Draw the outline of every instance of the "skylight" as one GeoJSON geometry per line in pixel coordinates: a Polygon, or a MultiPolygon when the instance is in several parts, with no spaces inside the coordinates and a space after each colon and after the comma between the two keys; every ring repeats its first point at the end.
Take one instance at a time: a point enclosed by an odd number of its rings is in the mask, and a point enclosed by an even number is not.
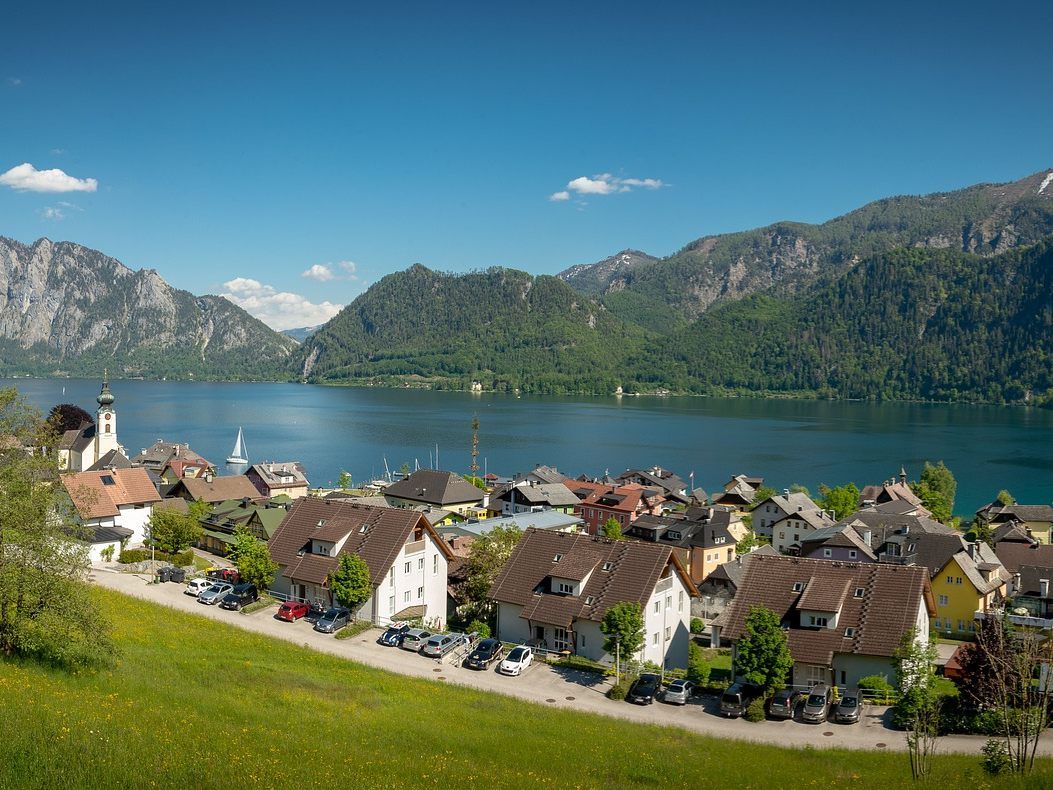
{"type": "Polygon", "coordinates": [[[612,570],[613,566],[613,563],[609,561],[603,563],[602,568],[603,571],[608,571],[612,570]]]}
{"type": "Polygon", "coordinates": [[[793,592],[799,592],[803,591],[804,587],[804,582],[795,582],[792,587],[793,592]]]}
{"type": "Polygon", "coordinates": [[[113,477],[109,475],[102,475],[100,479],[104,485],[116,485],[113,477]]]}
{"type": "Polygon", "coordinates": [[[559,553],[556,553],[553,559],[553,562],[556,563],[560,562],[564,555],[559,553]]]}
{"type": "Polygon", "coordinates": [[[863,598],[865,594],[865,588],[861,587],[857,587],[854,592],[854,598],[863,598]]]}

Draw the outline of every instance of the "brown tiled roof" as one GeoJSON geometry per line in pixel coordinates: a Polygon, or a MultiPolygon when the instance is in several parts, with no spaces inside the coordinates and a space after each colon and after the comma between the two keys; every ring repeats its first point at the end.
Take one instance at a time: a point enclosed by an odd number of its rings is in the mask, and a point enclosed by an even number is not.
{"type": "Polygon", "coordinates": [[[126,505],[152,504],[161,500],[145,469],[140,468],[88,471],[64,475],[61,480],[81,517],[90,519],[119,515],[119,506],[126,505]]]}
{"type": "Polygon", "coordinates": [[[887,657],[893,655],[904,634],[914,627],[919,607],[924,604],[932,617],[935,613],[927,569],[874,563],[861,564],[777,556],[753,556],[749,561],[731,604],[717,620],[724,636],[736,642],[744,631],[746,617],[751,607],[763,606],[774,611],[788,630],[789,645],[795,661],[829,665],[835,652],[887,657]],[[822,577],[824,590],[845,590],[837,627],[821,629],[802,627],[800,610],[806,608],[801,602],[808,588],[794,592],[795,582],[808,583],[822,577]],[[854,628],[853,636],[845,637],[846,628],[854,628]],[[862,597],[855,597],[856,589],[863,589],[862,597]]]}
{"type": "Polygon", "coordinates": [[[1018,572],[1020,567],[1024,565],[1047,567],[1053,568],[1053,546],[1039,543],[1031,544],[1012,542],[1002,542],[997,544],[994,550],[998,558],[1010,574],[1018,572]]]}
{"type": "Polygon", "coordinates": [[[251,478],[258,478],[265,487],[271,491],[286,488],[304,487],[309,485],[303,466],[298,462],[267,462],[253,465],[245,474],[251,478]]]}
{"type": "Polygon", "coordinates": [[[367,507],[340,500],[307,497],[294,501],[287,515],[269,541],[271,556],[280,566],[286,566],[283,576],[321,584],[336,565],[337,557],[307,554],[299,555],[314,538],[335,542],[348,535],[339,554],[354,553],[362,557],[369,568],[372,584],[381,582],[416,526],[421,525],[432,537],[448,560],[453,554],[420,512],[408,509],[367,507]]]}
{"type": "Polygon", "coordinates": [[[490,589],[490,598],[500,603],[516,604],[524,606],[522,617],[564,627],[577,619],[600,621],[611,605],[625,601],[645,604],[653,593],[655,586],[666,572],[678,573],[690,594],[697,595],[697,590],[675,554],[669,547],[634,541],[611,541],[603,537],[528,528],[490,589]],[[550,592],[550,577],[575,579],[576,575],[567,576],[568,570],[573,568],[576,574],[586,567],[593,570],[578,597],[550,592]],[[601,569],[606,562],[611,563],[609,571],[601,569]],[[563,555],[559,562],[553,563],[555,555],[563,555]]]}
{"type": "Polygon", "coordinates": [[[440,506],[482,501],[484,492],[459,476],[451,472],[421,469],[401,480],[386,487],[383,491],[385,496],[440,506]]]}
{"type": "Polygon", "coordinates": [[[205,478],[185,478],[176,483],[169,492],[169,496],[178,496],[180,491],[185,490],[193,500],[211,503],[216,503],[231,499],[240,499],[244,498],[257,499],[261,496],[259,492],[248,478],[244,475],[232,475],[228,476],[214,476],[210,482],[205,478]]]}
{"type": "Polygon", "coordinates": [[[824,573],[809,579],[798,602],[798,608],[816,611],[833,612],[838,611],[843,603],[850,583],[848,579],[826,576],[824,573]]]}

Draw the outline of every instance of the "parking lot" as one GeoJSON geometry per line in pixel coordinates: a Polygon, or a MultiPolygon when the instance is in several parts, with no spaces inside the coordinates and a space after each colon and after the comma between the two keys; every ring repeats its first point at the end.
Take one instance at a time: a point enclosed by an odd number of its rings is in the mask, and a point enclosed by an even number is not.
{"type": "MultiPolygon", "coordinates": [[[[573,671],[540,663],[533,664],[519,677],[500,676],[494,668],[484,671],[469,670],[452,662],[456,651],[440,661],[397,648],[376,644],[381,629],[372,629],[350,639],[340,640],[314,631],[311,623],[301,620],[290,624],[275,618],[277,605],[248,615],[204,605],[183,592],[184,584],[150,584],[146,577],[97,569],[91,576],[94,583],[116,591],[228,623],[388,671],[510,695],[536,703],[611,716],[647,723],[674,726],[707,735],[798,747],[804,746],[904,750],[904,734],[885,727],[885,708],[871,706],[865,707],[860,723],[851,725],[824,724],[810,725],[791,720],[750,723],[740,719],[730,720],[718,716],[719,701],[715,697],[694,699],[683,708],[657,702],[646,707],[607,699],[605,695],[610,681],[590,672],[573,671]]],[[[980,736],[949,736],[940,739],[939,751],[977,754],[986,739],[980,736]]],[[[1053,754],[1048,738],[1038,746],[1041,754],[1053,754]]]]}

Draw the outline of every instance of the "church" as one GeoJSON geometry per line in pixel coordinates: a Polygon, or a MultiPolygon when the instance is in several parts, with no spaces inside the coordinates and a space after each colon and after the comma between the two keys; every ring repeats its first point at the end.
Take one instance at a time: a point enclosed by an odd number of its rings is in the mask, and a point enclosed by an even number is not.
{"type": "Polygon", "coordinates": [[[115,397],[109,389],[108,372],[104,374],[101,392],[97,397],[98,408],[94,425],[86,422],[78,428],[65,431],[59,443],[59,464],[63,471],[78,472],[118,465],[123,466],[129,465],[125,450],[118,442],[117,433],[117,415],[114,406],[115,397]]]}

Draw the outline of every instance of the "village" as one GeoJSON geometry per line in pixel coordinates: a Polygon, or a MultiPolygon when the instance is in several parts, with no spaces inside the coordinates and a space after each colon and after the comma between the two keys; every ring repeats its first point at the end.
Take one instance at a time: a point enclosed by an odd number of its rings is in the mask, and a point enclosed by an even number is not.
{"type": "Polygon", "coordinates": [[[743,678],[738,665],[759,609],[770,613],[789,650],[776,695],[767,694],[767,718],[854,724],[865,706],[883,713],[896,698],[897,668],[905,644],[932,651],[934,670],[948,685],[966,680],[969,649],[988,617],[1041,634],[1053,630],[1053,506],[1017,504],[1004,496],[979,510],[970,531],[939,521],[908,483],[906,470],[853,492],[848,504],[827,492],[818,502],[798,487],[771,488],[762,477],[732,473],[720,489],[706,493],[660,465],[592,478],[541,465],[505,477],[420,469],[361,487],[313,488],[300,460],[246,463],[242,474],[218,474],[219,466],[182,443],[162,439],[134,454],[118,443],[116,397],[104,380],[94,421],[65,431],[58,447],[62,478],[97,580],[124,589],[117,575],[136,574],[186,585],[184,600],[247,612],[269,612],[274,622],[306,620],[318,632],[343,638],[378,628],[377,645],[415,651],[438,661],[518,677],[542,662],[615,676],[606,695],[631,702],[683,704],[708,691],[713,714],[744,718],[763,691],[743,678]],[[357,563],[363,577],[357,598],[344,593],[357,563]]]}

